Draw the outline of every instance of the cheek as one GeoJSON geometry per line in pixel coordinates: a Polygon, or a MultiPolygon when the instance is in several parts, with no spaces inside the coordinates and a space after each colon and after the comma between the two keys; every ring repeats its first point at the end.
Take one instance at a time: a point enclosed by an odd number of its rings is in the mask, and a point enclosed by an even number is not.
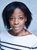
{"type": "Polygon", "coordinates": [[[22,25],[26,24],[25,23],[25,20],[23,20],[18,22],[22,25]]]}
{"type": "Polygon", "coordinates": [[[20,22],[18,23],[25,24],[27,20],[28,19],[24,18],[18,21],[20,22]]]}
{"type": "Polygon", "coordinates": [[[13,21],[9,21],[11,27],[13,25],[13,21]]]}
{"type": "Polygon", "coordinates": [[[24,26],[24,21],[20,21],[19,25],[20,27],[21,30],[24,26]]]}

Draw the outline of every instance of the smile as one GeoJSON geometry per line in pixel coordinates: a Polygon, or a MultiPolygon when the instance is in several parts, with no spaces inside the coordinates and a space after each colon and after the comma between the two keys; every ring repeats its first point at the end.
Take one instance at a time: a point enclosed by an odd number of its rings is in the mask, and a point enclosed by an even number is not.
{"type": "Polygon", "coordinates": [[[17,27],[14,29],[19,29],[19,27],[17,27]]]}

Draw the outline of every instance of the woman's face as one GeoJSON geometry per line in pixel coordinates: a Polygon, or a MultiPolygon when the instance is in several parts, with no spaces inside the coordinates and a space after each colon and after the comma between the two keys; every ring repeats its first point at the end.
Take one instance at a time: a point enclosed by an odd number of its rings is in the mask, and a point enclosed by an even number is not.
{"type": "Polygon", "coordinates": [[[11,16],[9,20],[10,26],[16,34],[17,33],[18,33],[22,31],[25,25],[25,23],[27,20],[24,14],[21,9],[17,8],[16,8],[11,16]]]}

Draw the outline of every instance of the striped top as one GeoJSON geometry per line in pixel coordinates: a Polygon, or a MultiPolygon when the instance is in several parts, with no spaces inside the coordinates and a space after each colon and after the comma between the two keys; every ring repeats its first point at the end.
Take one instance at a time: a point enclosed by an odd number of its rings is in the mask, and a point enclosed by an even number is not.
{"type": "Polygon", "coordinates": [[[0,49],[3,50],[37,50],[37,37],[34,35],[33,34],[25,36],[15,36],[11,35],[7,32],[2,32],[4,33],[0,33],[0,49]]]}

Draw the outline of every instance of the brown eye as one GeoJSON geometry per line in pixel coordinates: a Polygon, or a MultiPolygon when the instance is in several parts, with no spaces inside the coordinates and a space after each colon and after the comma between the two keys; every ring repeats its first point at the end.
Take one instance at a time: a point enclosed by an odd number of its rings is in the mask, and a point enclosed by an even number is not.
{"type": "Polygon", "coordinates": [[[21,17],[20,17],[21,20],[25,18],[21,17]]]}
{"type": "Polygon", "coordinates": [[[13,18],[9,18],[9,20],[13,20],[13,18]]]}

